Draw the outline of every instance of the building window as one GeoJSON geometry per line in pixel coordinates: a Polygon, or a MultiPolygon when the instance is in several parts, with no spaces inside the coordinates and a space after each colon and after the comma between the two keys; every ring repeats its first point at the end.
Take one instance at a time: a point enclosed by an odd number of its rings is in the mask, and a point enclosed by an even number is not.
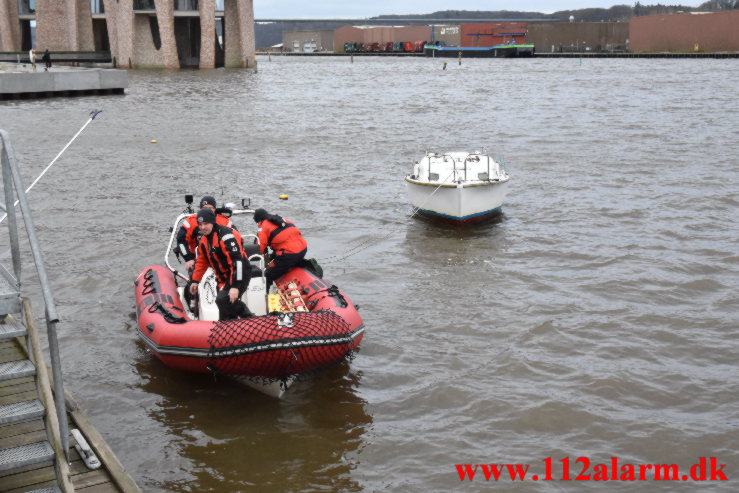
{"type": "Polygon", "coordinates": [[[27,15],[35,13],[35,8],[36,0],[18,0],[18,7],[20,15],[27,15]]]}
{"type": "Polygon", "coordinates": [[[155,10],[154,0],[134,0],[133,5],[133,9],[136,10],[155,10]]]}
{"type": "Polygon", "coordinates": [[[91,13],[94,14],[101,14],[105,12],[104,8],[104,4],[103,0],[90,0],[91,13]]]}
{"type": "Polygon", "coordinates": [[[191,11],[198,10],[198,0],[176,0],[175,5],[175,10],[180,11],[191,11]]]}

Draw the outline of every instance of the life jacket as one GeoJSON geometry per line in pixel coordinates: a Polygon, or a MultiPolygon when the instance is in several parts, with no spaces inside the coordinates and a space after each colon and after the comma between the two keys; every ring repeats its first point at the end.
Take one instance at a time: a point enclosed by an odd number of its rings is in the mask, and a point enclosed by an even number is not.
{"type": "MultiPolygon", "coordinates": [[[[196,251],[200,236],[197,220],[197,214],[192,214],[183,221],[177,235],[178,251],[183,257],[185,261],[187,261],[195,259],[196,251]]],[[[236,230],[236,228],[228,217],[221,214],[216,214],[216,224],[228,227],[236,230]]]]}
{"type": "Polygon", "coordinates": [[[292,254],[299,253],[307,248],[307,243],[300,231],[292,222],[279,216],[272,216],[258,223],[258,237],[260,245],[260,253],[264,254],[268,245],[274,250],[275,255],[292,254]]]}
{"type": "Polygon", "coordinates": [[[236,231],[226,226],[214,225],[212,233],[201,238],[198,244],[198,253],[192,278],[193,282],[200,282],[205,272],[209,266],[213,268],[219,288],[226,287],[237,287],[245,280],[249,279],[251,270],[249,261],[244,251],[240,234],[236,231]]]}

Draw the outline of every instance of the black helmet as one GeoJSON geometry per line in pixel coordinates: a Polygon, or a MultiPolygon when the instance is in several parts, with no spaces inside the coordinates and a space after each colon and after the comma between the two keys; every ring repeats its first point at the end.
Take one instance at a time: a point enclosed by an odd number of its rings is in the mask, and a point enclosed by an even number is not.
{"type": "Polygon", "coordinates": [[[255,210],[253,220],[257,223],[259,223],[266,219],[269,215],[267,211],[263,208],[259,208],[255,210]]]}
{"type": "Polygon", "coordinates": [[[197,220],[198,224],[204,223],[208,223],[215,224],[216,222],[216,217],[214,212],[209,209],[205,208],[198,211],[197,216],[197,220]]]}
{"type": "Polygon", "coordinates": [[[200,202],[199,207],[202,208],[206,205],[210,205],[214,207],[215,209],[217,206],[216,200],[214,197],[210,196],[203,196],[200,202]]]}

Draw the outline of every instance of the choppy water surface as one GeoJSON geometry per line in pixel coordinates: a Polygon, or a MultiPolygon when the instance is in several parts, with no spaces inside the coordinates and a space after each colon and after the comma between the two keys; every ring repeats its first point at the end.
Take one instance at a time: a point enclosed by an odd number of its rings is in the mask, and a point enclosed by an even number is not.
{"type": "MultiPolygon", "coordinates": [[[[478,491],[492,488],[521,491],[571,491],[593,487],[587,482],[460,482],[455,463],[530,463],[532,473],[544,474],[544,458],[573,460],[584,455],[594,463],[622,462],[691,465],[701,456],[718,457],[731,481],[712,484],[715,491],[736,491],[739,484],[738,356],[739,192],[739,65],[734,60],[464,60],[462,65],[429,59],[261,58],[258,73],[239,71],[132,72],[126,96],[0,102],[0,127],[10,132],[28,184],[45,167],[96,107],[105,110],[30,194],[60,312],[62,356],[69,389],[145,491],[478,491]],[[379,244],[325,268],[326,277],[344,289],[360,307],[368,330],[357,358],[297,384],[280,402],[225,380],[170,371],[149,354],[136,337],[132,280],[143,267],[161,262],[170,223],[182,209],[184,193],[232,198],[251,197],[256,204],[295,220],[308,238],[312,257],[341,256],[359,243],[381,237],[379,244]],[[504,160],[513,178],[501,220],[460,231],[411,218],[401,177],[428,146],[463,150],[484,147],[504,160]]],[[[695,491],[695,482],[601,483],[603,491],[695,491]]]]}

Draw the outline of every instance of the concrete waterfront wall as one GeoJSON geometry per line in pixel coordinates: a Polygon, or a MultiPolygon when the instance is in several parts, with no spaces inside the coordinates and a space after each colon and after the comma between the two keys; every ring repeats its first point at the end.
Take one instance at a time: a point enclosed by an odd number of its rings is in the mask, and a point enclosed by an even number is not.
{"type": "Polygon", "coordinates": [[[4,70],[0,74],[0,95],[7,97],[8,96],[39,93],[58,93],[84,91],[95,91],[122,90],[128,87],[128,74],[125,70],[77,68],[67,67],[55,67],[47,72],[42,70],[30,71],[28,69],[4,70]]]}
{"type": "Polygon", "coordinates": [[[630,39],[630,51],[739,51],[739,9],[719,12],[698,14],[675,14],[657,15],[632,18],[629,23],[630,39]]]}

